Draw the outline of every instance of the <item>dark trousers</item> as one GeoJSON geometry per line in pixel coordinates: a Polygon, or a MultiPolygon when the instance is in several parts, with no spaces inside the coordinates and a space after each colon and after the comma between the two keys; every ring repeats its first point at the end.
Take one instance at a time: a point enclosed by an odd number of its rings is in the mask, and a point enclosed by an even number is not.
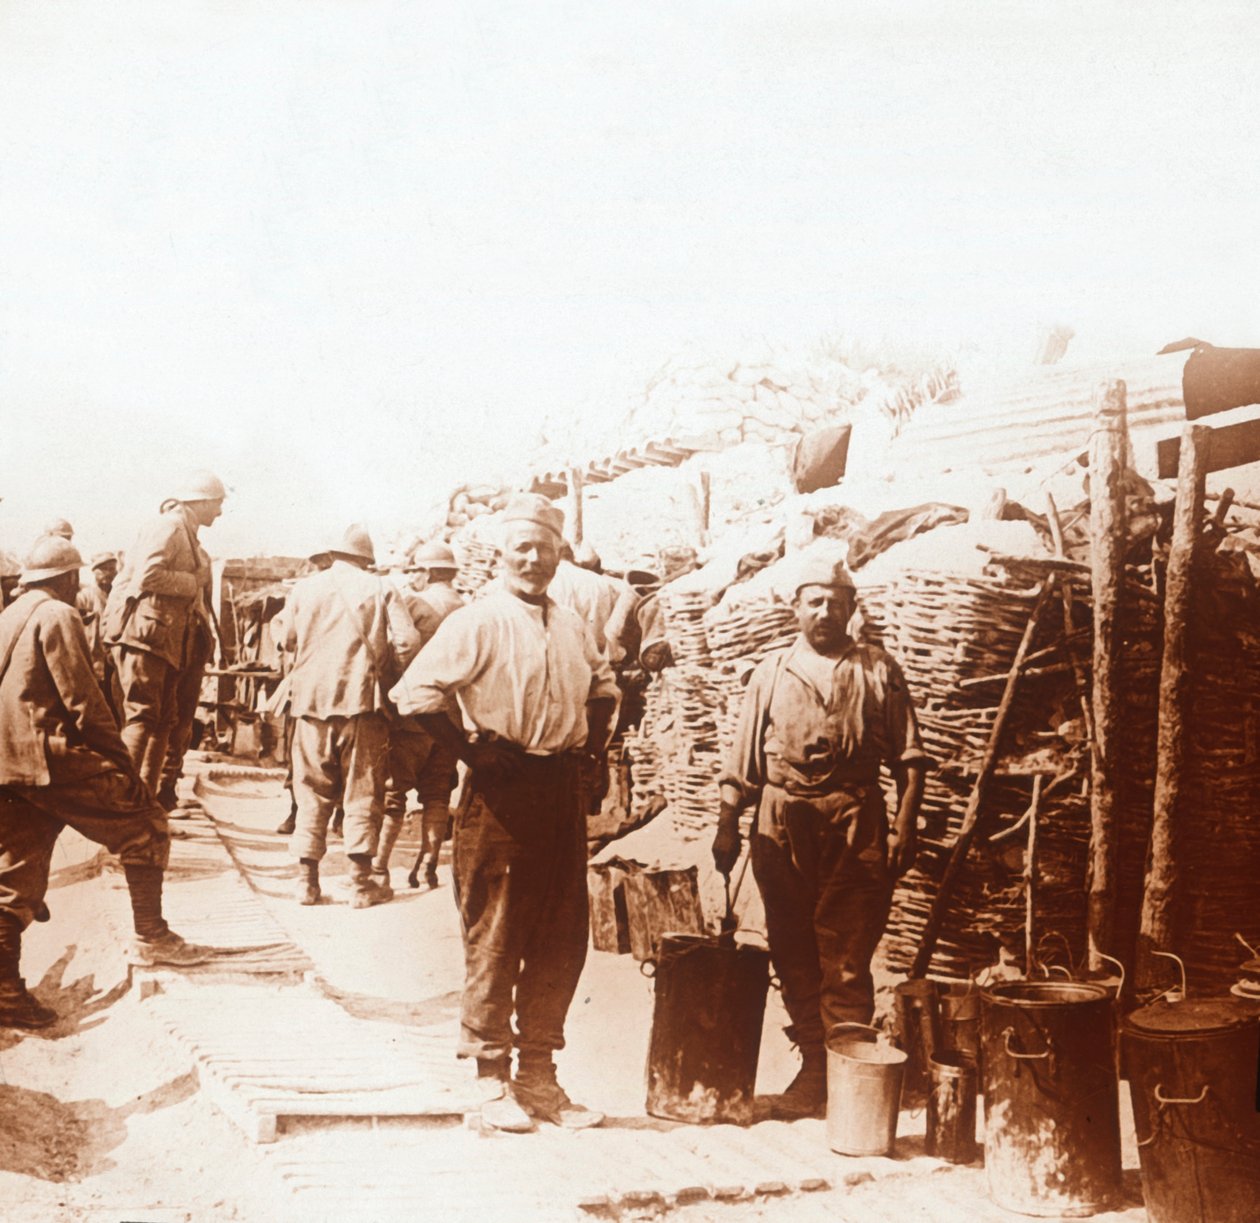
{"type": "Polygon", "coordinates": [[[791,1023],[789,1033],[799,1046],[821,1046],[830,1027],[841,1022],[870,1023],[875,996],[869,964],[886,926],[894,883],[886,865],[887,815],[879,786],[860,787],[816,798],[797,798],[774,786],[764,787],[751,846],[751,865],[764,902],[769,946],[791,1023]]]}
{"type": "Polygon", "coordinates": [[[159,789],[170,740],[177,718],[177,691],[180,675],[176,667],[148,652],[121,645],[114,647],[114,658],[124,700],[124,716],[121,728],[121,736],[140,777],[156,796],[159,789]]]}
{"type": "Polygon", "coordinates": [[[26,928],[46,895],[54,844],[67,825],[116,854],[124,864],[166,866],[169,850],[166,814],[139,782],[113,767],[97,775],[43,786],[0,786],[0,911],[12,914],[26,928]]]}
{"type": "Polygon", "coordinates": [[[491,1060],[510,1054],[514,1044],[525,1055],[548,1055],[564,1046],[564,1023],[585,962],[588,939],[585,815],[587,784],[576,756],[530,757],[523,754],[520,775],[509,785],[489,784],[472,777],[473,798],[453,830],[453,862],[455,893],[463,930],[467,974],[461,1010],[460,1056],[491,1060]]]}
{"type": "Polygon", "coordinates": [[[213,654],[213,642],[208,633],[197,632],[191,645],[189,661],[179,673],[175,686],[173,715],[161,777],[161,790],[173,800],[178,780],[182,774],[184,759],[191,744],[205,670],[213,654]]]}

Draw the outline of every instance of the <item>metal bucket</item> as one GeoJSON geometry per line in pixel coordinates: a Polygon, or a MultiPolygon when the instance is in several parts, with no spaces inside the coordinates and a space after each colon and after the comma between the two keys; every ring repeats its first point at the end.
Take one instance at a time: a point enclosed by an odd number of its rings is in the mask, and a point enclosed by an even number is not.
{"type": "Polygon", "coordinates": [[[832,1150],[845,1155],[882,1155],[890,1152],[895,1142],[906,1053],[894,1046],[877,1041],[875,1031],[862,1025],[840,1025],[829,1034],[827,1044],[827,1139],[832,1150]]]}
{"type": "Polygon", "coordinates": [[[980,992],[974,982],[940,982],[939,986],[940,1044],[943,1049],[952,1050],[969,1055],[978,1065],[980,1058],[980,992]]]}
{"type": "Polygon", "coordinates": [[[692,1123],[727,1122],[746,1125],[753,1120],[754,1093],[769,975],[769,953],[764,948],[721,941],[711,935],[663,934],[654,968],[655,998],[647,1068],[646,1111],[652,1116],[692,1123]]]}
{"type": "Polygon", "coordinates": [[[903,1082],[908,1093],[917,1096],[926,1090],[929,1079],[929,1068],[932,1055],[942,1043],[938,1003],[938,982],[925,978],[913,978],[897,984],[895,991],[898,1041],[907,1056],[903,1082]]]}
{"type": "Polygon", "coordinates": [[[1152,1004],[1131,1014],[1124,1025],[1122,1044],[1123,1058],[1130,1083],[1146,1207],[1151,1223],[1255,1223],[1260,1210],[1260,1005],[1228,999],[1206,999],[1152,1004]]]}
{"type": "Polygon", "coordinates": [[[1083,1217],[1109,1208],[1121,1194],[1121,1160],[1114,1002],[1105,989],[1088,983],[1020,980],[981,989],[981,1039],[985,1126],[985,1161],[990,1194],[998,1205],[1014,1212],[1043,1217],[1083,1217]]]}
{"type": "Polygon", "coordinates": [[[977,1156],[976,1123],[978,1077],[975,1059],[966,1053],[939,1049],[930,1062],[931,1080],[927,1100],[925,1153],[951,1163],[964,1164],[972,1162],[977,1156]]]}

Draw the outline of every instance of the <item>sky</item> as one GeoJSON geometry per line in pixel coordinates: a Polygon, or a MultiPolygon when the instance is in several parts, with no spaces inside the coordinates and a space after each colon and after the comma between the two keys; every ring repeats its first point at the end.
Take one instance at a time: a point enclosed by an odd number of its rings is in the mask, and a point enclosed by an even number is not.
{"type": "Polygon", "coordinates": [[[223,517],[203,538],[216,556],[309,552],[361,519],[381,537],[418,522],[457,484],[519,473],[544,421],[597,412],[615,422],[633,391],[674,352],[697,346],[734,359],[750,338],[789,346],[840,333],[1027,363],[1039,328],[1062,321],[1075,328],[1072,359],[1143,355],[1190,333],[1220,344],[1260,344],[1256,27],[1249,3],[918,3],[742,3],[738,0],[518,3],[375,0],[2,0],[0,31],[0,546],[21,552],[51,517],[70,517],[86,551],[123,546],[187,468],[212,467],[233,489],[223,517]]]}

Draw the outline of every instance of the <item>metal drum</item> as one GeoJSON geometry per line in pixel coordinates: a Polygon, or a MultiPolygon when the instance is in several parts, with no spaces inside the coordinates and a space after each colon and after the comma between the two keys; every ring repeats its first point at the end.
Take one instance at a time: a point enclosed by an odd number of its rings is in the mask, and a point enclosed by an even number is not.
{"type": "Polygon", "coordinates": [[[1121,1161],[1115,1021],[1112,1000],[1104,987],[1077,982],[1021,981],[992,985],[981,990],[981,1032],[986,1173],[992,1199],[1004,1209],[1041,1217],[1083,1217],[1111,1207],[1121,1194],[1121,1161]]]}
{"type": "Polygon", "coordinates": [[[1260,1005],[1228,999],[1201,999],[1173,1003],[1159,1002],[1131,1013],[1124,1026],[1122,1044],[1123,1059],[1130,1084],[1145,1201],[1151,1223],[1255,1223],[1260,1210],[1260,1005]]]}
{"type": "Polygon", "coordinates": [[[646,1111],[653,1116],[690,1123],[750,1123],[753,1119],[754,1093],[769,975],[769,953],[764,949],[706,935],[664,934],[654,968],[655,1000],[648,1058],[646,1111]]]}

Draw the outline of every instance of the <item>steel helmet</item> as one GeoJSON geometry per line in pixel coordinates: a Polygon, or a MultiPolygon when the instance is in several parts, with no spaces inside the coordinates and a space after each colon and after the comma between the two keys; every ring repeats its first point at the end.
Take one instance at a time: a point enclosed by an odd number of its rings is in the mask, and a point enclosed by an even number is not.
{"type": "Polygon", "coordinates": [[[449,569],[456,570],[460,567],[449,545],[437,540],[434,540],[419,547],[413,554],[410,565],[415,569],[435,570],[449,569]]]}
{"type": "Polygon", "coordinates": [[[50,580],[69,572],[76,571],[82,567],[83,563],[80,553],[68,540],[56,535],[46,535],[35,543],[27,557],[21,573],[21,582],[28,586],[50,580]]]}
{"type": "Polygon", "coordinates": [[[93,555],[91,559],[90,566],[94,571],[106,565],[111,564],[118,566],[119,562],[117,554],[111,551],[103,551],[93,555]]]}
{"type": "Polygon", "coordinates": [[[166,500],[171,501],[188,502],[201,501],[221,501],[227,497],[227,489],[219,478],[208,470],[196,470],[187,473],[174,492],[166,500]]]}
{"type": "Polygon", "coordinates": [[[60,537],[66,540],[72,540],[74,532],[71,524],[65,518],[55,518],[45,529],[44,534],[47,536],[55,536],[60,537]]]}
{"type": "Polygon", "coordinates": [[[362,560],[374,565],[376,560],[373,542],[365,525],[355,523],[347,527],[341,540],[336,542],[317,553],[312,554],[312,558],[324,555],[345,556],[362,560]]]}

